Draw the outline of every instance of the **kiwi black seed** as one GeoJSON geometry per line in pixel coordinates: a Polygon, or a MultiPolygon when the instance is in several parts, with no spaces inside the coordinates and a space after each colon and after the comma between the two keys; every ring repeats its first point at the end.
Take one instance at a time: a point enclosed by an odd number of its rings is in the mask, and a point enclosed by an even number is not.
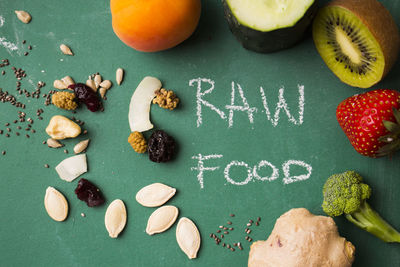
{"type": "Polygon", "coordinates": [[[394,63],[399,53],[400,41],[399,31],[390,14],[380,3],[375,0],[335,0],[320,10],[313,24],[313,38],[319,53],[330,69],[344,82],[350,85],[358,87],[367,88],[379,82],[388,72],[394,63]]]}

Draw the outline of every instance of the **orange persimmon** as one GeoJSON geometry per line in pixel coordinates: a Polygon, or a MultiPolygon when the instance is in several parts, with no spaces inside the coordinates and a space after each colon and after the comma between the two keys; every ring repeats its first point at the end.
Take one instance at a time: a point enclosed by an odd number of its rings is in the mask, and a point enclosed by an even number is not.
{"type": "Polygon", "coordinates": [[[194,31],[197,27],[201,11],[201,0],[110,0],[110,5],[112,17],[112,26],[115,33],[125,44],[137,50],[145,52],[152,52],[159,51],[171,48],[179,44],[188,38],[194,31]]]}

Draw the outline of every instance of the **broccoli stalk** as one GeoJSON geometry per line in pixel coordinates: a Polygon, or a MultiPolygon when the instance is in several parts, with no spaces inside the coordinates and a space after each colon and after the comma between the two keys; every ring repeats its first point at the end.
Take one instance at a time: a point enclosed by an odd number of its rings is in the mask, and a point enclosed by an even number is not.
{"type": "Polygon", "coordinates": [[[339,174],[335,174],[328,178],[324,186],[323,191],[324,200],[322,206],[325,213],[332,217],[338,216],[345,214],[346,218],[357,226],[367,231],[386,242],[400,242],[400,233],[397,231],[382,218],[379,215],[376,211],[372,209],[366,201],[371,196],[371,188],[366,184],[362,183],[362,177],[357,173],[353,171],[349,171],[339,174]]]}

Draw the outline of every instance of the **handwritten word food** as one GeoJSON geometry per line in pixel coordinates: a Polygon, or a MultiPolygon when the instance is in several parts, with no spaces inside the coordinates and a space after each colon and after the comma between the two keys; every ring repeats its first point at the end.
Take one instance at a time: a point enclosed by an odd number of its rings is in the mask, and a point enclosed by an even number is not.
{"type": "Polygon", "coordinates": [[[136,89],[133,94],[130,101],[128,117],[131,133],[136,131],[141,132],[149,130],[153,128],[153,125],[150,120],[150,108],[152,101],[155,96],[155,92],[161,88],[161,83],[159,79],[153,77],[147,76],[141,81],[136,89]]]}
{"type": "Polygon", "coordinates": [[[157,104],[162,108],[172,110],[176,108],[179,102],[179,99],[172,90],[167,90],[163,88],[160,89],[155,92],[156,96],[153,100],[153,104],[157,104]]]}
{"type": "Polygon", "coordinates": [[[32,19],[30,14],[28,12],[20,10],[16,10],[15,13],[16,14],[18,19],[22,22],[26,24],[28,24],[31,20],[32,19]]]}
{"type": "Polygon", "coordinates": [[[154,211],[149,218],[148,221],[146,229],[146,233],[150,235],[161,233],[167,230],[173,225],[176,220],[178,216],[179,212],[178,208],[174,206],[167,205],[159,208],[154,211]]]}
{"type": "Polygon", "coordinates": [[[116,71],[116,81],[118,85],[121,85],[122,82],[124,77],[124,70],[122,68],[118,68],[116,71]]]}
{"type": "Polygon", "coordinates": [[[79,154],[81,155],[76,155],[65,159],[58,164],[55,168],[56,171],[61,179],[70,182],[72,181],[81,175],[87,172],[87,163],[86,154],[79,154]]]}
{"type": "Polygon", "coordinates": [[[197,254],[200,247],[201,240],[199,232],[195,224],[189,219],[183,216],[179,221],[176,230],[176,238],[179,246],[183,252],[187,255],[189,259],[197,258],[197,254]]]}
{"type": "Polygon", "coordinates": [[[154,52],[168,49],[174,47],[190,37],[196,28],[200,17],[201,9],[201,0],[157,0],[153,1],[141,0],[111,0],[110,5],[112,17],[112,26],[115,33],[125,44],[139,51],[148,52],[154,52]]]}
{"type": "Polygon", "coordinates": [[[266,241],[258,241],[253,243],[250,250],[248,262],[248,267],[265,266],[321,266],[344,267],[350,267],[354,261],[355,255],[355,247],[348,241],[339,235],[336,224],[332,218],[323,216],[318,216],[311,214],[306,208],[298,208],[289,210],[278,218],[270,235],[266,241]]]}
{"type": "Polygon", "coordinates": [[[130,134],[128,138],[128,142],[137,153],[145,153],[147,150],[147,142],[142,133],[135,131],[130,134]]]}
{"type": "Polygon", "coordinates": [[[365,156],[372,157],[379,157],[393,154],[395,151],[400,149],[400,92],[393,90],[384,89],[380,90],[374,90],[347,98],[338,105],[336,112],[336,116],[339,124],[345,133],[354,149],[359,153],[365,156]]]}
{"type": "Polygon", "coordinates": [[[61,52],[66,55],[70,55],[72,56],[74,55],[72,51],[69,46],[65,45],[66,44],[61,44],[60,47],[61,52]]]}
{"type": "Polygon", "coordinates": [[[323,188],[323,195],[324,199],[322,205],[324,212],[328,215],[332,217],[343,215],[351,222],[362,229],[367,231],[386,242],[395,242],[400,243],[400,233],[391,226],[383,219],[379,215],[376,211],[372,209],[366,200],[371,196],[371,189],[368,185],[363,183],[363,177],[354,171],[347,171],[339,174],[335,174],[328,178],[323,188]]]}
{"type": "MultiPolygon", "coordinates": [[[[228,183],[235,185],[239,185],[239,186],[248,184],[253,178],[261,181],[273,181],[279,178],[279,170],[276,166],[269,162],[265,160],[261,160],[258,164],[254,165],[254,167],[250,167],[246,162],[234,160],[227,164],[223,172],[225,178],[228,183]],[[232,167],[240,167],[245,169],[247,176],[241,179],[243,181],[237,181],[236,179],[232,178],[230,172],[232,167]],[[266,176],[260,176],[259,172],[264,168],[271,169],[271,174],[266,176]]],[[[283,183],[288,184],[309,179],[312,173],[312,166],[302,161],[296,160],[288,160],[282,164],[282,169],[284,174],[283,183]],[[297,166],[302,167],[306,170],[306,174],[296,175],[291,175],[290,168],[292,166],[297,166]]],[[[221,168],[218,166],[205,166],[204,162],[213,159],[219,159],[224,156],[220,154],[205,155],[199,154],[192,157],[192,159],[196,159],[198,163],[196,167],[191,167],[191,171],[198,171],[197,178],[202,189],[204,188],[204,171],[215,171],[221,168]]]]}
{"type": "Polygon", "coordinates": [[[72,84],[68,86],[68,88],[73,90],[78,101],[84,103],[89,110],[93,112],[99,111],[100,110],[102,106],[100,101],[95,91],[94,91],[86,85],[81,83],[75,83],[77,84],[72,84]]]}
{"type": "Polygon", "coordinates": [[[44,201],[45,208],[48,214],[53,220],[58,221],[63,221],[67,218],[68,212],[68,203],[66,199],[63,194],[58,191],[54,188],[49,186],[46,190],[44,201]]]}
{"type": "Polygon", "coordinates": [[[125,226],[126,225],[127,215],[126,209],[123,201],[119,199],[116,199],[109,205],[106,211],[105,218],[105,225],[110,237],[113,238],[117,238],[120,233],[121,233],[125,226]]]}
{"type": "Polygon", "coordinates": [[[52,138],[58,140],[60,140],[68,138],[74,138],[78,136],[81,132],[81,129],[79,125],[67,118],[63,116],[59,115],[56,115],[51,118],[49,123],[46,129],[46,133],[52,138]]]}
{"type": "Polygon", "coordinates": [[[174,188],[161,183],[154,183],[144,187],[136,193],[136,201],[143,206],[148,207],[158,207],[162,205],[175,195],[176,191],[176,189],[174,188]]]}
{"type": "MultiPolygon", "coordinates": [[[[255,107],[250,107],[241,85],[234,82],[231,83],[231,95],[230,104],[226,105],[225,108],[229,114],[228,115],[220,108],[214,105],[206,99],[206,95],[211,94],[215,88],[215,83],[213,80],[204,78],[197,78],[189,81],[189,86],[196,86],[197,91],[196,94],[196,103],[197,127],[200,127],[203,123],[203,108],[206,107],[217,113],[221,120],[228,120],[228,127],[231,128],[234,123],[234,116],[235,112],[243,112],[247,114],[250,124],[254,124],[254,115],[259,110],[255,107]],[[239,96],[239,100],[240,104],[236,104],[236,91],[239,96]]],[[[305,104],[304,91],[304,85],[298,85],[298,91],[299,95],[298,100],[298,116],[297,120],[292,114],[286,100],[285,101],[284,94],[285,90],[283,87],[279,89],[278,96],[278,103],[276,104],[275,113],[272,115],[264,89],[260,86],[260,91],[261,101],[266,117],[275,128],[278,125],[281,111],[284,111],[290,122],[295,125],[299,125],[303,124],[304,108],[305,104]]]]}
{"type": "Polygon", "coordinates": [[[78,105],[77,104],[74,100],[75,100],[75,94],[70,92],[57,92],[52,95],[52,103],[59,108],[67,110],[74,110],[76,109],[78,105]]]}
{"type": "Polygon", "coordinates": [[[395,22],[390,14],[381,3],[376,0],[364,0],[361,2],[357,0],[335,0],[330,3],[319,11],[313,23],[313,37],[317,50],[326,64],[341,81],[355,87],[368,88],[379,82],[389,71],[396,61],[400,47],[400,34],[395,22]]]}
{"type": "Polygon", "coordinates": [[[246,0],[223,0],[225,16],[231,31],[244,48],[263,53],[273,52],[293,46],[300,41],[315,15],[317,8],[317,1],[311,0],[267,1],[257,0],[250,3],[246,0]]]}
{"type": "Polygon", "coordinates": [[[165,132],[161,130],[158,130],[153,132],[149,139],[148,144],[148,149],[149,159],[154,162],[160,163],[163,162],[167,162],[171,160],[174,154],[175,148],[175,143],[174,139],[165,132]]]}
{"type": "Polygon", "coordinates": [[[105,201],[103,196],[99,188],[91,182],[88,180],[83,178],[81,179],[80,179],[77,186],[75,190],[75,193],[79,199],[87,203],[88,206],[91,207],[102,205],[105,201]]]}
{"type": "Polygon", "coordinates": [[[74,146],[73,150],[75,154],[78,154],[86,150],[89,144],[90,140],[91,139],[87,139],[85,140],[84,140],[80,142],[74,146]]]}

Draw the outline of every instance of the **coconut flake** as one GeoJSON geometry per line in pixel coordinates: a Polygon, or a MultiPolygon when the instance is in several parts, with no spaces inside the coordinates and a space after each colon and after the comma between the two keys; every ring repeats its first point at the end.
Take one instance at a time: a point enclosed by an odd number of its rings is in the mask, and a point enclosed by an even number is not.
{"type": "Polygon", "coordinates": [[[133,94],[131,100],[129,108],[129,112],[128,116],[131,132],[137,131],[140,132],[146,131],[153,128],[153,125],[150,120],[150,108],[152,100],[155,96],[155,92],[161,88],[161,83],[159,79],[153,77],[147,76],[140,83],[133,94]]]}
{"type": "Polygon", "coordinates": [[[75,179],[81,175],[87,172],[87,163],[86,154],[82,154],[74,156],[65,159],[56,166],[55,169],[62,180],[69,182],[73,181],[75,179]]]}

